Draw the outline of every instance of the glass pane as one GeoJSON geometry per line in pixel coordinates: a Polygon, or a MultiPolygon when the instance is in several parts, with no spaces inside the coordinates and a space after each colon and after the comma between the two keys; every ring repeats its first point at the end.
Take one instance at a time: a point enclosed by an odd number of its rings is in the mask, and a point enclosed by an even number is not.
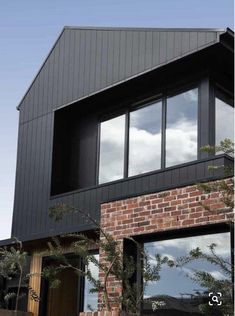
{"type": "MultiPolygon", "coordinates": [[[[98,293],[90,293],[90,291],[93,287],[92,283],[86,278],[85,277],[84,292],[84,311],[97,311],[98,309],[98,293]]],[[[99,270],[97,266],[94,263],[90,262],[89,263],[87,269],[90,271],[92,276],[97,280],[99,279],[99,270]]],[[[93,256],[97,259],[95,260],[99,260],[99,254],[93,256]]]]}
{"type": "Polygon", "coordinates": [[[167,99],[167,106],[166,151],[166,167],[183,163],[197,159],[197,128],[198,94],[198,90],[197,88],[175,96],[167,99]]]}
{"type": "Polygon", "coordinates": [[[216,145],[219,145],[221,141],[225,139],[226,138],[228,138],[233,141],[234,139],[234,108],[220,99],[216,97],[216,145]]]}
{"type": "MultiPolygon", "coordinates": [[[[229,273],[227,275],[220,265],[213,264],[206,260],[198,259],[190,262],[180,267],[170,267],[167,265],[163,265],[160,275],[159,281],[154,281],[147,284],[144,293],[144,309],[147,315],[151,311],[151,315],[202,315],[199,311],[201,305],[205,303],[208,305],[208,287],[204,286],[192,279],[196,270],[208,273],[217,280],[231,281],[229,273]],[[152,311],[156,308],[155,313],[152,311]]],[[[212,255],[209,246],[216,242],[215,252],[216,256],[220,256],[223,260],[227,261],[227,267],[229,267],[231,262],[230,245],[230,233],[220,233],[218,234],[213,234],[200,236],[168,240],[145,243],[144,248],[150,257],[150,261],[151,265],[156,264],[155,255],[159,253],[162,257],[166,256],[170,259],[174,260],[181,257],[188,256],[190,251],[198,247],[207,255],[212,255]]],[[[222,293],[222,297],[226,297],[228,288],[222,293]]],[[[217,313],[214,315],[223,315],[217,313]]],[[[217,290],[222,291],[221,288],[217,290]]]]}
{"type": "Polygon", "coordinates": [[[130,113],[130,119],[129,142],[129,176],[135,175],[147,172],[161,168],[161,113],[162,105],[161,101],[156,103],[137,110],[130,113]]]}
{"type": "Polygon", "coordinates": [[[103,183],[123,178],[124,168],[124,152],[125,130],[125,115],[120,116],[101,123],[100,140],[100,151],[99,174],[99,183],[103,183]]]}

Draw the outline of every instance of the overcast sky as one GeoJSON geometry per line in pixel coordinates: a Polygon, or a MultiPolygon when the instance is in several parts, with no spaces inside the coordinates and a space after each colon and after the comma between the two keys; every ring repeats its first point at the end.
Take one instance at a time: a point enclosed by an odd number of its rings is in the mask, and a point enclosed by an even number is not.
{"type": "Polygon", "coordinates": [[[59,34],[65,25],[86,26],[126,26],[149,27],[198,27],[205,28],[209,27],[222,28],[229,27],[233,29],[233,0],[113,0],[25,0],[0,0],[0,240],[10,237],[14,192],[18,119],[16,108],[22,97],[59,34]]]}

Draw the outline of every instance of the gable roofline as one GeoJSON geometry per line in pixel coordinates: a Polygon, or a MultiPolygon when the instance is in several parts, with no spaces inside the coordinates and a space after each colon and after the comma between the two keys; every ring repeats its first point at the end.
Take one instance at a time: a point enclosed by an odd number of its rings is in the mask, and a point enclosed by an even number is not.
{"type": "MultiPolygon", "coordinates": [[[[65,30],[95,30],[100,31],[98,30],[113,31],[151,31],[164,32],[168,31],[169,32],[173,31],[186,32],[201,32],[199,31],[206,32],[204,31],[221,33],[223,34],[227,32],[232,36],[234,36],[234,32],[228,28],[157,28],[125,27],[104,27],[82,26],[64,26],[62,30],[59,34],[55,42],[46,57],[42,63],[28,88],[21,99],[16,109],[19,110],[24,99],[30,90],[42,69],[46,63],[52,52],[56,46],[65,30]]],[[[152,68],[144,71],[143,73],[139,73],[133,77],[135,77],[156,68],[152,68]]],[[[124,80],[120,81],[115,84],[116,85],[133,78],[132,76],[124,80]]],[[[110,86],[98,91],[91,94],[92,95],[111,87],[110,86]]],[[[221,34],[217,34],[218,41],[221,34]]],[[[75,102],[79,100],[74,100],[70,104],[75,102]]],[[[82,99],[87,97],[87,96],[80,98],[82,99]]],[[[210,44],[205,46],[210,46],[210,44]]],[[[158,68],[159,66],[155,67],[158,68]]]]}
{"type": "Polygon", "coordinates": [[[89,26],[64,26],[64,29],[86,30],[95,30],[100,31],[98,30],[105,31],[131,31],[152,31],[165,32],[169,31],[170,33],[171,31],[178,32],[176,31],[183,32],[197,31],[208,32],[226,32],[227,28],[164,28],[144,27],[116,27],[106,26],[108,27],[103,26],[99,27],[89,26]]]}
{"type": "Polygon", "coordinates": [[[36,79],[44,66],[51,54],[55,47],[59,41],[62,35],[66,28],[67,27],[63,27],[62,31],[59,34],[55,42],[52,47],[49,51],[49,52],[46,56],[46,57],[43,61],[41,65],[36,73],[36,74],[33,78],[31,83],[30,83],[28,88],[21,99],[17,107],[15,108],[18,110],[20,110],[21,105],[24,99],[28,93],[36,79]]]}

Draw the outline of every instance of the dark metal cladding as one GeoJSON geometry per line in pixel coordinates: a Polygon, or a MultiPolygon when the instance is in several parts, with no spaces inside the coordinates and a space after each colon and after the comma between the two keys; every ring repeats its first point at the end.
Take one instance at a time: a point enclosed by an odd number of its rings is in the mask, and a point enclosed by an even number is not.
{"type": "MultiPolygon", "coordinates": [[[[207,167],[208,163],[223,164],[231,160],[227,157],[208,157],[199,153],[197,162],[182,165],[98,186],[96,182],[97,176],[98,123],[103,115],[121,108],[125,109],[135,101],[170,90],[172,83],[177,84],[177,88],[196,82],[200,86],[201,96],[199,103],[199,146],[214,142],[212,132],[214,124],[213,115],[213,103],[210,86],[210,70],[215,63],[221,72],[231,68],[231,57],[220,43],[220,34],[226,34],[226,30],[175,29],[81,28],[66,27],[63,31],[20,104],[20,117],[14,209],[12,231],[12,236],[16,236],[22,240],[30,240],[68,232],[80,231],[90,228],[80,215],[71,215],[59,223],[54,223],[48,216],[49,207],[60,201],[87,211],[95,218],[99,219],[100,203],[107,201],[153,192],[195,183],[202,180],[215,179],[222,175],[208,173],[207,167]],[[63,181],[68,186],[64,194],[56,195],[56,191],[63,181]],[[66,144],[68,141],[68,151],[61,152],[61,148],[55,144],[66,144]],[[65,120],[59,121],[68,114],[67,126],[65,120]],[[219,66],[222,58],[226,62],[219,66]],[[78,168],[73,168],[79,160],[78,168]],[[56,170],[62,168],[60,175],[56,170]],[[215,47],[219,52],[215,55],[215,47]],[[211,56],[215,59],[213,65],[211,56]],[[76,120],[80,123],[75,125],[76,120]],[[70,180],[66,183],[68,176],[70,180]],[[68,140],[67,135],[71,136],[68,140]]],[[[224,42],[229,46],[229,38],[224,37],[224,42]]]]}
{"type": "Polygon", "coordinates": [[[121,29],[109,28],[105,29],[81,28],[64,28],[59,38],[26,94],[20,104],[24,122],[46,114],[52,110],[63,105],[74,101],[126,79],[143,72],[164,64],[212,44],[218,42],[218,36],[225,32],[222,30],[164,29],[121,29]]]}

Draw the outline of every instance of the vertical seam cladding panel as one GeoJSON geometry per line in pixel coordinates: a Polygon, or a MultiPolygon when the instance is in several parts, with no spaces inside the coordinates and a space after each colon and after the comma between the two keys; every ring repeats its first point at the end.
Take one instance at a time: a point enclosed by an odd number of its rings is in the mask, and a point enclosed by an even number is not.
{"type": "Polygon", "coordinates": [[[175,36],[174,51],[174,57],[181,56],[182,54],[182,47],[181,43],[182,39],[182,33],[180,32],[175,32],[175,36]]]}
{"type": "Polygon", "coordinates": [[[146,38],[145,45],[146,43],[145,54],[145,69],[151,69],[152,67],[152,56],[153,48],[153,44],[152,39],[153,41],[152,35],[152,31],[147,31],[146,34],[146,38]]]}
{"type": "Polygon", "coordinates": [[[95,87],[96,69],[96,59],[97,41],[97,31],[94,30],[91,34],[91,43],[90,50],[91,50],[90,57],[90,66],[89,73],[88,90],[89,94],[93,91],[95,91],[95,87]]]}
{"type": "Polygon", "coordinates": [[[84,58],[86,46],[85,43],[85,33],[84,31],[80,31],[80,39],[79,56],[79,66],[80,70],[79,72],[78,89],[78,95],[81,96],[83,95],[84,76],[85,68],[84,58]]]}
{"type": "Polygon", "coordinates": [[[183,32],[182,37],[182,53],[185,54],[189,52],[190,39],[189,32],[183,32]]]}
{"type": "Polygon", "coordinates": [[[31,229],[34,229],[39,226],[39,220],[41,216],[40,211],[38,207],[38,203],[41,198],[41,193],[38,189],[41,178],[40,176],[41,170],[41,156],[43,153],[42,149],[41,151],[42,135],[42,123],[43,117],[40,117],[40,118],[32,122],[36,125],[36,129],[35,142],[34,144],[36,148],[34,150],[35,154],[35,158],[33,166],[32,179],[32,194],[31,192],[32,198],[32,207],[30,208],[34,215],[33,217],[31,214],[32,218],[31,229]]]}
{"type": "Polygon", "coordinates": [[[49,66],[48,77],[47,94],[47,104],[46,111],[47,113],[51,111],[52,110],[53,98],[53,78],[54,80],[53,74],[54,70],[54,66],[55,50],[53,50],[51,54],[49,59],[48,60],[48,68],[49,66]]]}
{"type": "Polygon", "coordinates": [[[160,56],[160,33],[158,32],[152,32],[153,40],[153,44],[152,61],[152,65],[155,66],[159,64],[160,56]]]}
{"type": "Polygon", "coordinates": [[[120,80],[119,77],[120,59],[120,31],[116,32],[114,32],[114,41],[113,58],[112,76],[112,83],[115,83],[119,81],[120,80]]]}
{"type": "Polygon", "coordinates": [[[96,66],[95,73],[95,85],[94,89],[96,90],[100,89],[101,78],[102,72],[102,66],[101,68],[102,60],[102,33],[101,31],[97,31],[96,34],[96,61],[95,68],[96,66]]]}
{"type": "Polygon", "coordinates": [[[54,105],[58,104],[57,103],[58,97],[58,89],[59,71],[59,56],[60,52],[59,47],[59,43],[58,41],[54,50],[54,54],[53,69],[53,77],[52,94],[52,99],[51,110],[53,109],[54,105]]]}
{"type": "Polygon", "coordinates": [[[70,70],[71,58],[70,53],[72,49],[72,43],[70,38],[71,36],[71,30],[67,31],[65,31],[64,42],[64,49],[63,47],[64,54],[64,58],[63,62],[64,66],[63,77],[62,81],[63,85],[62,90],[63,88],[63,104],[65,104],[71,101],[70,91],[70,87],[69,87],[71,79],[71,68],[70,70]]]}
{"type": "Polygon", "coordinates": [[[113,31],[108,31],[108,40],[107,47],[108,51],[107,56],[107,67],[106,71],[107,77],[107,85],[108,85],[112,84],[113,76],[113,65],[114,47],[114,36],[113,31]]]}
{"type": "Polygon", "coordinates": [[[125,54],[125,58],[126,56],[124,63],[124,77],[129,77],[132,72],[132,67],[133,51],[132,53],[133,47],[133,32],[127,31],[126,34],[126,41],[125,54]]]}
{"type": "Polygon", "coordinates": [[[138,49],[139,53],[138,60],[138,72],[142,72],[145,68],[145,64],[146,48],[146,33],[144,30],[143,32],[139,32],[139,38],[138,49]]]}
{"type": "Polygon", "coordinates": [[[94,31],[85,31],[85,47],[84,64],[84,71],[83,82],[84,80],[83,90],[82,94],[83,96],[89,94],[89,80],[90,66],[91,44],[91,33],[94,31]]]}
{"type": "Polygon", "coordinates": [[[42,114],[44,115],[45,114],[49,111],[47,109],[48,107],[48,87],[49,81],[48,83],[49,77],[49,69],[50,65],[49,64],[49,60],[47,60],[45,68],[45,71],[41,72],[43,73],[43,104],[42,103],[43,110],[42,114]]]}
{"type": "Polygon", "coordinates": [[[43,116],[42,118],[41,116],[40,129],[41,127],[40,136],[40,142],[39,149],[40,157],[38,166],[39,170],[38,183],[37,187],[35,188],[36,196],[40,196],[40,198],[37,202],[37,207],[36,205],[38,216],[36,224],[35,222],[35,227],[37,226],[41,231],[43,226],[41,224],[42,217],[43,217],[41,205],[43,198],[44,200],[43,191],[43,183],[45,176],[44,166],[45,158],[45,152],[44,148],[43,148],[46,142],[47,135],[46,134],[45,121],[47,117],[48,116],[43,116]]]}
{"type": "Polygon", "coordinates": [[[173,32],[167,32],[167,45],[166,58],[168,62],[169,60],[173,59],[174,55],[174,37],[175,33],[173,32]]]}
{"type": "Polygon", "coordinates": [[[38,129],[38,125],[39,119],[37,119],[30,122],[29,123],[31,127],[32,131],[31,136],[30,155],[29,156],[30,158],[29,167],[27,170],[29,173],[26,172],[27,176],[27,182],[28,192],[26,198],[26,202],[27,222],[27,231],[28,235],[32,233],[33,223],[33,219],[37,214],[37,209],[35,213],[34,208],[33,191],[33,187],[35,176],[35,170],[36,152],[37,144],[36,140],[38,129]]]}
{"type": "Polygon", "coordinates": [[[123,31],[120,31],[120,46],[119,63],[119,76],[118,74],[119,80],[123,80],[125,77],[125,69],[126,51],[126,45],[127,47],[126,41],[127,33],[123,31]]]}
{"type": "Polygon", "coordinates": [[[132,55],[131,66],[132,64],[131,70],[131,74],[129,75],[134,75],[138,73],[138,69],[139,53],[139,33],[134,31],[132,32],[133,36],[133,42],[132,51],[132,55]]]}
{"type": "Polygon", "coordinates": [[[73,30],[74,38],[74,55],[73,74],[73,78],[72,89],[72,93],[71,95],[72,99],[76,99],[78,89],[79,77],[80,68],[79,66],[80,44],[80,35],[81,33],[82,32],[73,30]]]}
{"type": "Polygon", "coordinates": [[[167,35],[166,37],[167,33],[165,32],[160,32],[160,58],[159,63],[162,64],[166,62],[166,58],[167,42],[167,35]]]}
{"type": "MultiPolygon", "coordinates": [[[[44,172],[44,176],[45,182],[43,186],[43,195],[45,198],[42,209],[43,212],[47,212],[48,214],[48,210],[50,195],[51,175],[51,169],[52,165],[51,163],[52,159],[53,141],[54,119],[54,113],[52,113],[45,118],[46,122],[47,137],[46,138],[47,143],[45,143],[45,151],[44,172]]],[[[48,227],[49,217],[45,215],[45,222],[46,220],[45,226],[48,227]]]]}
{"type": "Polygon", "coordinates": [[[17,156],[16,171],[15,186],[14,199],[15,199],[14,203],[12,221],[12,236],[14,236],[14,232],[16,231],[16,225],[18,221],[16,219],[18,216],[18,212],[17,207],[18,207],[20,203],[20,199],[21,195],[20,196],[21,187],[20,182],[22,178],[22,169],[21,167],[23,163],[22,156],[22,150],[24,137],[23,136],[23,129],[19,124],[18,131],[18,137],[17,152],[17,156]]]}
{"type": "Polygon", "coordinates": [[[64,45],[64,39],[65,35],[64,32],[58,44],[59,53],[58,58],[58,73],[57,88],[57,92],[56,105],[63,104],[62,98],[63,94],[63,83],[62,85],[63,77],[63,71],[64,65],[63,67],[64,61],[64,53],[63,49],[64,45]]]}

